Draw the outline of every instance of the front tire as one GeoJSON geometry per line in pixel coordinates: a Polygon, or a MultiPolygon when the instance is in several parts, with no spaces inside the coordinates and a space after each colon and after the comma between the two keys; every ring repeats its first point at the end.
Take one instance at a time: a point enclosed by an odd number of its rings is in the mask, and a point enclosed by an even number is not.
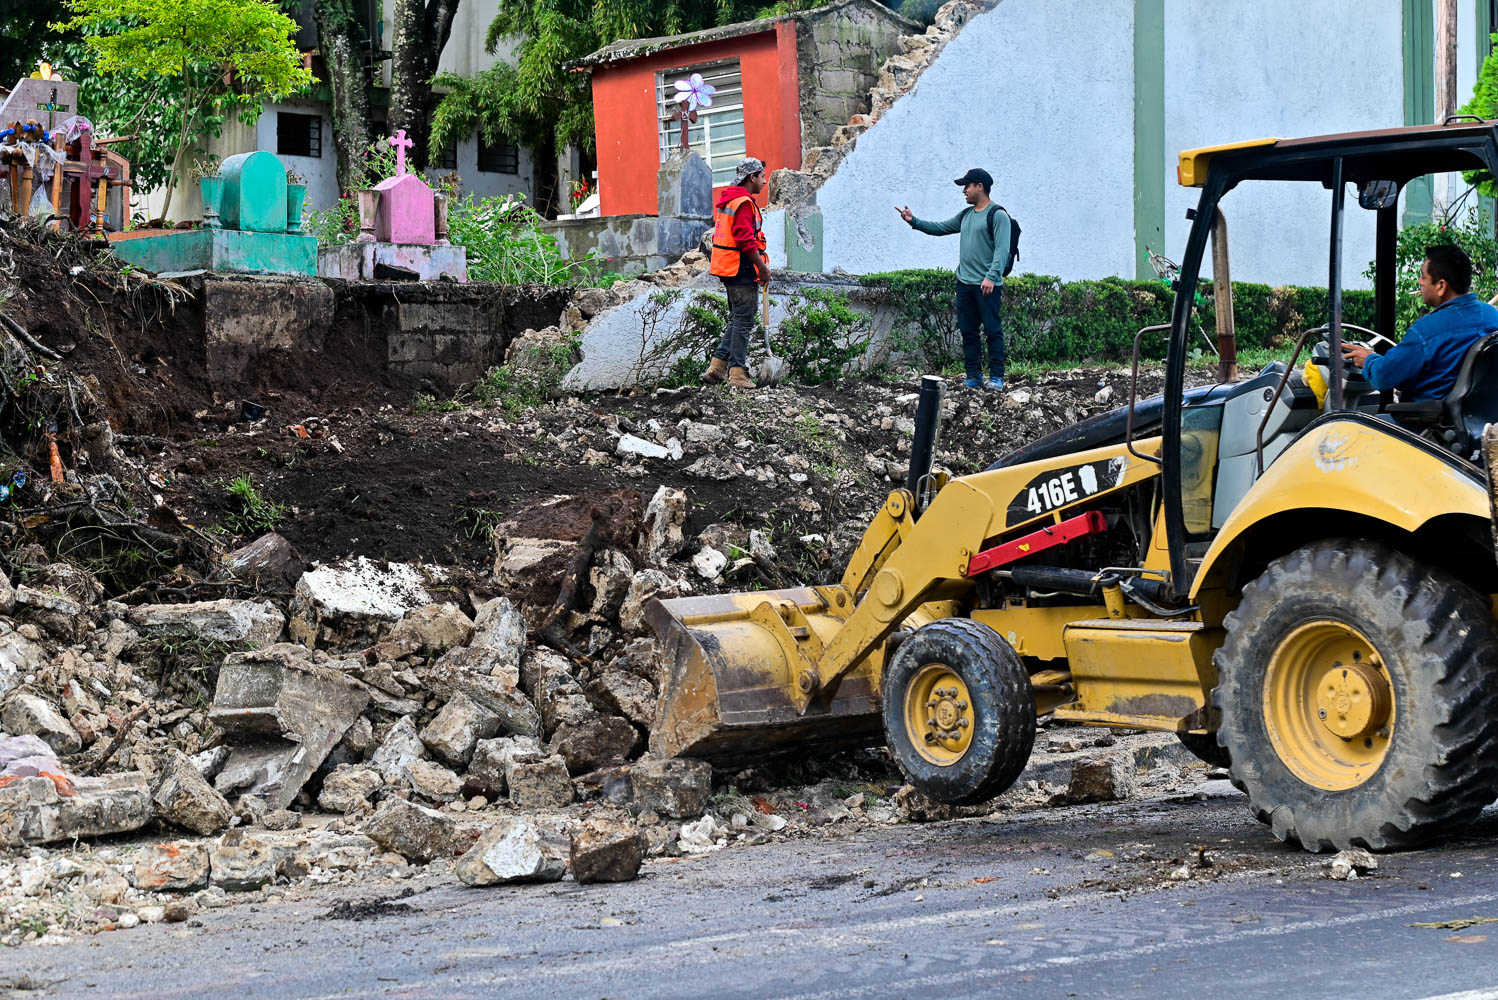
{"type": "Polygon", "coordinates": [[[936,801],[952,804],[971,804],[991,799],[1009,788],[1024,769],[1032,750],[1036,728],[1036,707],[1028,672],[1018,655],[993,629],[970,619],[955,618],[936,621],[915,631],[899,648],[885,672],[882,685],[882,711],[887,742],[902,772],[916,788],[936,801]]]}
{"type": "Polygon", "coordinates": [[[1416,845],[1473,818],[1493,799],[1498,769],[1498,634],[1489,602],[1452,576],[1381,544],[1346,539],[1322,541],[1276,560],[1245,589],[1238,609],[1226,617],[1226,640],[1214,658],[1220,679],[1212,698],[1222,717],[1218,740],[1230,756],[1232,781],[1248,794],[1252,810],[1281,839],[1314,851],[1358,846],[1378,850],[1416,845]]]}

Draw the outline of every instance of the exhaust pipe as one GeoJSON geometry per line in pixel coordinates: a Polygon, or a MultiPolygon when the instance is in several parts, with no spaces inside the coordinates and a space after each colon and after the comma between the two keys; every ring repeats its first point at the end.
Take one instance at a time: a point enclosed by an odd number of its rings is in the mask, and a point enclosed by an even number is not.
{"type": "Polygon", "coordinates": [[[940,428],[943,381],[940,377],[927,375],[921,378],[912,449],[906,486],[915,499],[914,516],[918,517],[934,494],[930,487],[930,476],[940,428]]]}

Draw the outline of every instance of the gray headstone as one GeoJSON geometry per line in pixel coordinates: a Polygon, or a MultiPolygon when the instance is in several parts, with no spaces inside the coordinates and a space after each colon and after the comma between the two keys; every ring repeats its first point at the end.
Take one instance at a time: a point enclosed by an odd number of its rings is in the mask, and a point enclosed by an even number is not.
{"type": "Polygon", "coordinates": [[[658,214],[662,217],[689,217],[710,218],[713,210],[712,205],[713,176],[705,161],[694,152],[684,152],[677,148],[669,157],[658,173],[658,214]]]}

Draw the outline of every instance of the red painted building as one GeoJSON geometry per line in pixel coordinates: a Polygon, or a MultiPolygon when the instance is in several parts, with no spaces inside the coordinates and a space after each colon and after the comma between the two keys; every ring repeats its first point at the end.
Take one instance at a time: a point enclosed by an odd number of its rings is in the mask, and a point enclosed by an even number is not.
{"type": "Polygon", "coordinates": [[[668,151],[680,143],[679,123],[673,121],[675,82],[697,72],[717,89],[712,108],[703,109],[689,132],[690,143],[714,172],[715,191],[731,182],[734,165],[748,155],[765,161],[768,173],[781,168],[800,169],[803,149],[830,141],[831,131],[868,107],[868,93],[885,58],[897,51],[897,36],[921,29],[875,0],[842,0],[822,8],[671,37],[617,42],[578,61],[574,68],[592,73],[601,215],[654,214],[657,209],[657,173],[668,151]]]}

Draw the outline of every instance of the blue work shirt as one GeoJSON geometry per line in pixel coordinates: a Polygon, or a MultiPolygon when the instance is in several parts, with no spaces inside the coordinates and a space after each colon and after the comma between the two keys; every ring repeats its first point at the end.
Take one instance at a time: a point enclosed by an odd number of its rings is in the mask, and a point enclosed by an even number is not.
{"type": "Polygon", "coordinates": [[[1448,301],[1412,324],[1400,342],[1383,355],[1369,355],[1363,366],[1363,375],[1377,390],[1400,390],[1402,401],[1444,399],[1453,387],[1466,351],[1480,338],[1498,330],[1498,309],[1469,292],[1448,301]]]}

